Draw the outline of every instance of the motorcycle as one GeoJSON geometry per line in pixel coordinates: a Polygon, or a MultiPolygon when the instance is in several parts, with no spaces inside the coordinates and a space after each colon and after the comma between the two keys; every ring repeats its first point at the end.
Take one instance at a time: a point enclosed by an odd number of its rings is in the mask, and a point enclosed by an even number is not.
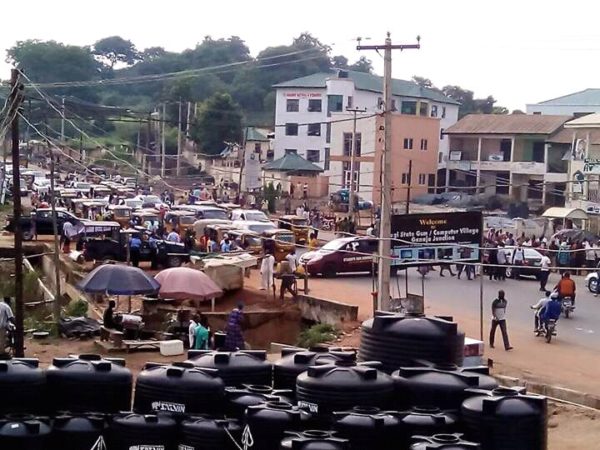
{"type": "Polygon", "coordinates": [[[563,315],[564,313],[565,318],[569,318],[570,314],[574,312],[575,308],[573,304],[572,298],[570,296],[566,296],[562,298],[561,304],[561,308],[563,315]]]}
{"type": "Polygon", "coordinates": [[[551,343],[552,336],[557,336],[556,328],[557,320],[553,319],[550,319],[542,325],[540,329],[535,332],[536,336],[540,337],[540,336],[545,338],[547,343],[551,343]]]}

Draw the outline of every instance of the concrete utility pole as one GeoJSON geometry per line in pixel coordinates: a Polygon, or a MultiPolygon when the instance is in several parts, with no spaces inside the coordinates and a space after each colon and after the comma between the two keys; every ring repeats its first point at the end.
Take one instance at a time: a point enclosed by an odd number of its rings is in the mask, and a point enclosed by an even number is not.
{"type": "Polygon", "coordinates": [[[165,164],[166,142],[165,131],[166,109],[166,103],[163,103],[162,108],[162,114],[161,118],[162,122],[159,125],[161,129],[161,178],[165,179],[165,164]]]}
{"type": "Polygon", "coordinates": [[[420,49],[420,37],[417,37],[417,44],[401,45],[393,45],[389,31],[384,45],[372,45],[366,46],[358,45],[356,50],[384,50],[384,78],[383,82],[384,104],[384,145],[382,156],[381,193],[380,214],[380,227],[378,277],[377,308],[381,310],[389,310],[390,299],[391,243],[390,238],[391,232],[390,227],[392,203],[391,190],[392,179],[391,160],[391,151],[392,75],[392,50],[420,49]]]}
{"type": "Polygon", "coordinates": [[[176,170],[176,174],[179,178],[180,174],[181,165],[180,165],[182,154],[182,138],[181,134],[182,120],[182,103],[180,98],[178,105],[178,117],[177,140],[177,149],[176,170]]]}
{"type": "MultiPolygon", "coordinates": [[[[16,69],[11,69],[11,91],[8,104],[12,106],[7,114],[12,117],[11,130],[11,141],[13,176],[13,202],[14,224],[15,284],[15,323],[16,327],[15,338],[15,357],[24,357],[23,321],[24,317],[23,286],[24,282],[23,269],[23,255],[21,218],[20,175],[19,130],[19,118],[18,114],[22,100],[22,92],[23,87],[20,81],[19,71],[16,69]]],[[[5,352],[2,348],[0,352],[5,352]]]]}
{"type": "Polygon", "coordinates": [[[241,150],[242,157],[240,163],[240,170],[238,182],[238,198],[236,203],[240,203],[242,192],[243,172],[245,168],[246,150],[247,141],[248,137],[248,131],[249,127],[247,125],[245,128],[243,140],[241,150]]]}
{"type": "Polygon", "coordinates": [[[356,130],[357,126],[357,113],[361,112],[362,113],[367,112],[366,108],[346,108],[346,111],[353,113],[353,128],[352,141],[350,167],[349,199],[349,212],[351,220],[354,221],[355,217],[355,192],[356,188],[354,180],[355,167],[356,167],[355,161],[357,149],[357,134],[356,130]]]}
{"type": "Polygon", "coordinates": [[[64,145],[65,141],[65,99],[66,98],[62,97],[61,106],[61,137],[60,142],[61,140],[61,145],[64,145]]]}
{"type": "Polygon", "coordinates": [[[55,203],[56,199],[55,194],[55,167],[53,149],[49,141],[47,141],[50,159],[50,189],[51,199],[52,221],[54,237],[54,252],[55,276],[55,297],[53,305],[53,314],[57,327],[61,317],[61,306],[60,301],[61,297],[60,272],[60,263],[59,234],[57,222],[57,215],[55,203]]]}
{"type": "Polygon", "coordinates": [[[406,214],[409,214],[410,208],[411,189],[412,181],[412,160],[413,159],[409,160],[408,174],[408,178],[407,183],[408,181],[406,204],[406,214]]]}

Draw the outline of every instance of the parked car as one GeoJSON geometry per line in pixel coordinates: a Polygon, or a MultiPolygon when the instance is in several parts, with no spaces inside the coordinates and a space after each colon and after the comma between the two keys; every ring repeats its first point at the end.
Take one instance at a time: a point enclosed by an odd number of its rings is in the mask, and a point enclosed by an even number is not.
{"type": "MultiPolygon", "coordinates": [[[[336,211],[340,211],[347,212],[349,203],[349,189],[340,189],[330,195],[330,202],[336,211]]],[[[355,195],[355,202],[357,210],[368,210],[373,208],[373,202],[364,200],[359,195],[355,195]]]]}
{"type": "MultiPolygon", "coordinates": [[[[36,235],[54,235],[54,231],[52,219],[52,212],[51,208],[40,208],[28,216],[22,216],[20,219],[21,228],[23,233],[23,239],[27,241],[32,240],[34,236],[32,228],[32,221],[35,221],[36,235]]],[[[58,232],[62,234],[62,229],[65,222],[69,221],[74,225],[79,225],[85,221],[76,217],[76,216],[62,208],[56,208],[57,218],[57,224],[58,232]]],[[[5,231],[14,232],[15,227],[14,217],[8,216],[5,231]]]]}
{"type": "Polygon", "coordinates": [[[46,179],[42,179],[36,178],[32,184],[32,191],[37,193],[38,194],[46,194],[50,192],[51,184],[50,180],[46,179]]]}
{"type": "Polygon", "coordinates": [[[195,213],[195,217],[199,220],[204,219],[229,220],[229,215],[225,209],[216,206],[204,205],[192,204],[194,205],[174,205],[171,209],[175,210],[186,211],[190,211],[195,213]]]}
{"type": "Polygon", "coordinates": [[[153,208],[160,209],[160,207],[168,208],[168,205],[162,202],[161,197],[154,195],[140,195],[135,198],[142,202],[142,208],[153,208]]]}
{"type": "Polygon", "coordinates": [[[378,250],[378,240],[375,238],[359,237],[336,238],[326,244],[318,250],[305,253],[300,257],[300,264],[306,266],[307,272],[311,275],[316,275],[320,274],[326,277],[333,277],[340,273],[359,272],[369,272],[373,271],[373,254],[377,254],[378,250]]]}
{"type": "Polygon", "coordinates": [[[245,229],[261,235],[268,230],[273,230],[277,228],[272,222],[268,222],[245,220],[234,220],[233,223],[234,227],[240,229],[245,229]]]}
{"type": "MultiPolygon", "coordinates": [[[[541,267],[541,260],[543,255],[535,249],[530,247],[521,247],[524,251],[524,257],[523,266],[518,269],[518,274],[516,274],[513,268],[507,266],[506,273],[506,277],[511,278],[523,276],[532,276],[539,278],[541,267]]],[[[505,247],[504,249],[507,255],[507,261],[511,264],[515,247],[505,247]]]]}
{"type": "Polygon", "coordinates": [[[597,293],[598,283],[599,281],[598,274],[599,273],[594,271],[588,274],[585,279],[585,284],[588,289],[591,293],[597,293]]]}
{"type": "Polygon", "coordinates": [[[235,221],[238,220],[254,221],[263,222],[271,222],[267,215],[263,212],[255,209],[235,209],[231,211],[231,220],[235,221]]]}
{"type": "Polygon", "coordinates": [[[76,181],[71,184],[71,187],[78,193],[84,195],[89,195],[91,186],[92,186],[91,183],[85,182],[76,181]]]}

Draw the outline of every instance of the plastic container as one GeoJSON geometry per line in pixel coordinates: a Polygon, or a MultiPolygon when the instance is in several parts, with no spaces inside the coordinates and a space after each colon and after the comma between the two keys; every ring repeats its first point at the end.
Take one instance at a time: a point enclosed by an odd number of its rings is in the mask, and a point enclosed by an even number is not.
{"type": "Polygon", "coordinates": [[[184,346],[182,340],[167,340],[163,341],[160,341],[159,345],[160,349],[160,354],[163,356],[175,356],[184,354],[184,346]]]}
{"type": "Polygon", "coordinates": [[[458,417],[456,414],[433,407],[415,407],[407,411],[402,411],[398,413],[400,420],[400,438],[397,440],[401,448],[407,448],[411,441],[411,436],[420,435],[428,436],[436,434],[446,434],[458,431],[459,425],[458,417]]]}
{"type": "Polygon", "coordinates": [[[15,415],[13,416],[8,416],[0,420],[0,449],[13,450],[49,450],[51,427],[48,420],[25,415],[21,416],[15,415]]]}
{"type": "Polygon", "coordinates": [[[461,434],[438,434],[431,436],[413,436],[412,440],[413,444],[411,445],[409,450],[480,450],[481,446],[477,443],[463,440],[461,434]]]}
{"type": "Polygon", "coordinates": [[[176,421],[164,414],[154,415],[141,415],[129,413],[123,413],[114,416],[109,425],[107,448],[111,450],[177,450],[178,430],[176,421]]]}
{"type": "Polygon", "coordinates": [[[385,411],[375,408],[355,407],[350,411],[334,413],[333,429],[336,431],[338,436],[349,440],[351,445],[352,450],[367,450],[371,449],[386,450],[396,450],[401,433],[401,423],[400,418],[397,412],[385,411]]]}
{"type": "Polygon", "coordinates": [[[106,422],[104,415],[92,414],[83,414],[79,415],[67,414],[62,414],[54,418],[51,437],[51,444],[50,448],[53,450],[91,450],[100,437],[105,432],[106,422]]]}
{"type": "Polygon", "coordinates": [[[188,359],[186,362],[190,363],[197,367],[215,369],[219,371],[219,375],[223,380],[226,386],[240,386],[245,384],[268,385],[272,385],[272,365],[266,358],[266,351],[248,351],[222,352],[203,350],[190,350],[188,353],[188,359]]]}
{"type": "Polygon", "coordinates": [[[227,416],[243,419],[248,406],[257,405],[270,401],[294,403],[294,398],[292,390],[278,390],[274,389],[269,386],[255,385],[245,385],[239,388],[233,387],[227,387],[225,390],[225,396],[227,403],[227,416]]]}
{"type": "MultiPolygon", "coordinates": [[[[282,440],[279,448],[282,450],[350,450],[350,448],[355,449],[350,444],[348,440],[335,436],[335,433],[327,431],[313,430],[308,430],[303,432],[286,432],[286,436],[282,440]]],[[[377,447],[370,447],[374,449],[377,447]]]]}
{"type": "Polygon", "coordinates": [[[246,411],[246,422],[252,434],[254,441],[254,448],[264,450],[278,450],[286,431],[299,431],[302,429],[301,416],[299,409],[291,404],[283,402],[267,402],[260,405],[249,406],[246,411]]]}
{"type": "Polygon", "coordinates": [[[241,441],[242,430],[238,421],[234,419],[218,419],[207,416],[191,416],[180,423],[179,450],[238,450],[231,437],[237,442],[241,441]]]}
{"type": "Polygon", "coordinates": [[[47,387],[46,374],[39,366],[39,360],[31,358],[13,358],[15,359],[0,360],[0,416],[6,414],[29,413],[45,413],[48,405],[47,396],[47,387]]]}

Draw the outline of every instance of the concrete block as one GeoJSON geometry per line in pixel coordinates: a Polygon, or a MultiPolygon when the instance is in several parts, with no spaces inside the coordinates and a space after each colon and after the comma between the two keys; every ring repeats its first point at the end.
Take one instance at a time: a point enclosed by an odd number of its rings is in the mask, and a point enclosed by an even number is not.
{"type": "Polygon", "coordinates": [[[325,323],[336,326],[343,322],[350,322],[357,321],[358,317],[358,306],[350,305],[335,301],[306,295],[300,294],[297,297],[297,305],[300,309],[303,318],[314,322],[325,323]]]}

